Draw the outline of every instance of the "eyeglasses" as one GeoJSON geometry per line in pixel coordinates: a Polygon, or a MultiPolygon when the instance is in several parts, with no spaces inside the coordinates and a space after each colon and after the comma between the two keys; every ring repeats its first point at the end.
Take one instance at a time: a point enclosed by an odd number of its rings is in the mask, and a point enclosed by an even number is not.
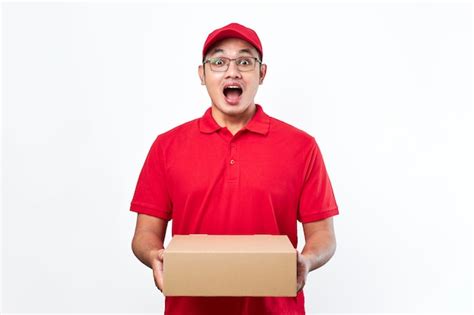
{"type": "Polygon", "coordinates": [[[233,59],[225,57],[219,57],[209,58],[202,62],[204,66],[208,62],[212,71],[219,72],[226,72],[228,69],[231,61],[235,61],[238,71],[245,72],[254,70],[256,63],[262,63],[262,61],[255,57],[243,56],[233,59]]]}

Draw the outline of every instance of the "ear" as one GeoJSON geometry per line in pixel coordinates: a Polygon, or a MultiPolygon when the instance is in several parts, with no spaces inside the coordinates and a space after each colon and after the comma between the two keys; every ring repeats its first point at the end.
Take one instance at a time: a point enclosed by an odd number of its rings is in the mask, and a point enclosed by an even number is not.
{"type": "Polygon", "coordinates": [[[201,85],[205,85],[205,75],[203,65],[199,65],[198,68],[198,74],[200,78],[201,82],[201,85]]]}
{"type": "Polygon", "coordinates": [[[260,85],[263,84],[263,81],[266,75],[267,71],[267,66],[266,64],[262,64],[260,68],[260,76],[259,83],[260,85]]]}

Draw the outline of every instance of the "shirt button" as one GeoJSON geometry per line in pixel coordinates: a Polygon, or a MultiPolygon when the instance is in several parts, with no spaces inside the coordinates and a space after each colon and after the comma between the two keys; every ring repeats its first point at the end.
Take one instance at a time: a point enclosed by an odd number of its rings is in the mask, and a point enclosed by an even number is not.
{"type": "Polygon", "coordinates": [[[232,165],[235,164],[235,160],[231,159],[233,160],[230,160],[230,164],[232,165]]]}

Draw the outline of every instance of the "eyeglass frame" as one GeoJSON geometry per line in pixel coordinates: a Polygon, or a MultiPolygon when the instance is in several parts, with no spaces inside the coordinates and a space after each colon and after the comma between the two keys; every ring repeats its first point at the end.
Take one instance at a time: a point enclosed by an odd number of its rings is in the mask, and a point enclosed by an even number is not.
{"type": "MultiPolygon", "coordinates": [[[[257,57],[251,56],[240,56],[236,58],[231,58],[225,57],[221,56],[223,57],[212,57],[208,58],[205,60],[203,60],[203,65],[205,66],[206,62],[210,64],[210,70],[214,72],[224,72],[228,71],[231,62],[234,61],[234,62],[239,59],[242,58],[248,58],[253,59],[262,66],[263,63],[264,62],[257,57]],[[213,70],[211,65],[210,63],[211,59],[217,59],[219,58],[229,60],[229,64],[228,62],[227,67],[225,70],[219,71],[213,70]]],[[[242,70],[238,68],[240,66],[236,64],[237,68],[242,72],[249,72],[254,70],[255,68],[255,64],[254,67],[250,70],[246,70],[242,71],[242,70]]]]}

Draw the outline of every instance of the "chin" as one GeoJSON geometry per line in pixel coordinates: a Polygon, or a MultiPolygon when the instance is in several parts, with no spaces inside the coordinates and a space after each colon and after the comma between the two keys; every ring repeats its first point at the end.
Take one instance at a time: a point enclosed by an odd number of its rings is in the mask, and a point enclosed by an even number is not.
{"type": "Polygon", "coordinates": [[[245,105],[242,103],[241,102],[237,104],[228,104],[228,103],[224,101],[217,106],[222,112],[223,112],[230,115],[231,114],[239,114],[243,112],[247,109],[249,105],[245,105]]]}

